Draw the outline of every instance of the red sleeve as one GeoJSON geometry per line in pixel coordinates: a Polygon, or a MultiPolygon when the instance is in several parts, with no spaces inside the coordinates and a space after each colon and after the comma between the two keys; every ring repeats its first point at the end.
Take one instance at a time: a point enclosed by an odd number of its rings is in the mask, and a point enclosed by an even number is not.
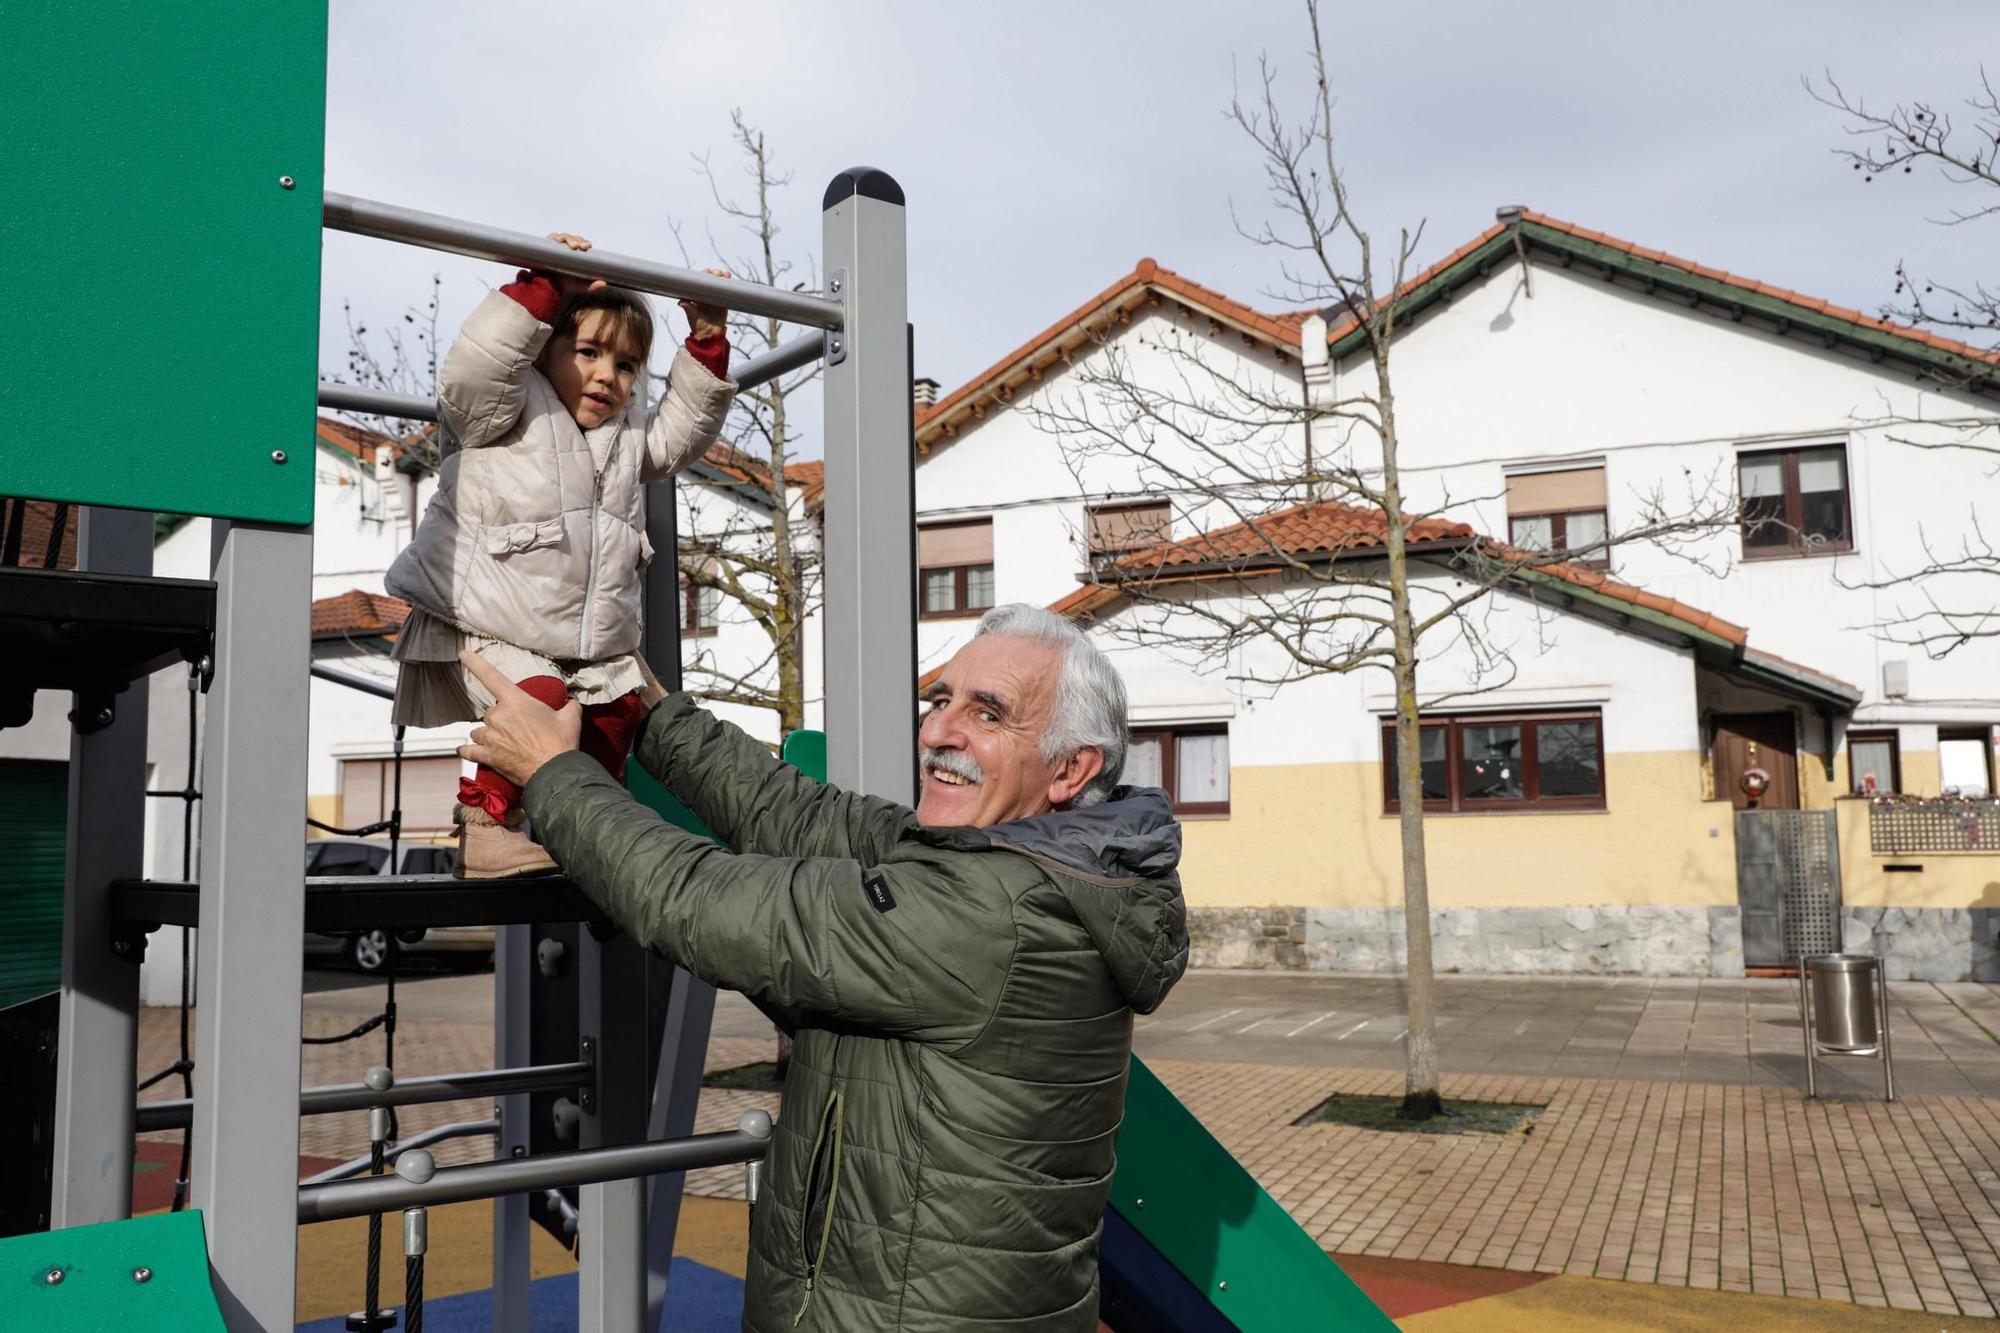
{"type": "Polygon", "coordinates": [[[718,379],[727,379],[730,348],[725,333],[718,333],[706,339],[687,338],[684,345],[692,357],[718,379]]]}
{"type": "Polygon", "coordinates": [[[518,273],[515,281],[501,287],[500,291],[514,300],[538,321],[544,324],[552,324],[562,305],[561,293],[554,280],[547,274],[523,270],[518,273]]]}

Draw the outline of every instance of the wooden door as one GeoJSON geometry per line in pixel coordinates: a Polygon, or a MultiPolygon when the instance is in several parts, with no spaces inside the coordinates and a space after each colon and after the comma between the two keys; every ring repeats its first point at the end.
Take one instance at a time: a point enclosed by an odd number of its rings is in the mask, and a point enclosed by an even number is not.
{"type": "Polygon", "coordinates": [[[1800,808],[1796,745],[1796,727],[1793,715],[1785,712],[1718,715],[1712,761],[1718,799],[1726,795],[1736,810],[1795,810],[1800,808]],[[1744,788],[1743,778],[1755,769],[1769,774],[1769,785],[1756,797],[1744,788]]]}

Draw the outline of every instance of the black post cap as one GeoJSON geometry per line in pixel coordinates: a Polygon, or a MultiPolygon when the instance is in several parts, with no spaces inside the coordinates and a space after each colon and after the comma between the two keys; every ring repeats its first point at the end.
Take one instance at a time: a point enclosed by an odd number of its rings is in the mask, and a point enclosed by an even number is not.
{"type": "Polygon", "coordinates": [[[826,188],[822,205],[823,211],[854,195],[858,195],[899,206],[905,206],[905,197],[899,184],[887,173],[878,169],[864,166],[849,169],[835,176],[826,188]]]}

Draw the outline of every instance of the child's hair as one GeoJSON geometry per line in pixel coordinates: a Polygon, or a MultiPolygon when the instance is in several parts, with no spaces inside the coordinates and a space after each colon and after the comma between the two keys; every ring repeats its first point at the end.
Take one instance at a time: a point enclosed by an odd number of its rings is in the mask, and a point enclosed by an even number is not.
{"type": "Polygon", "coordinates": [[[579,331],[585,314],[594,311],[605,312],[611,322],[615,337],[628,344],[642,366],[649,360],[654,336],[654,320],[650,308],[642,296],[635,292],[610,286],[572,295],[560,309],[552,325],[557,334],[569,333],[573,338],[579,331]]]}

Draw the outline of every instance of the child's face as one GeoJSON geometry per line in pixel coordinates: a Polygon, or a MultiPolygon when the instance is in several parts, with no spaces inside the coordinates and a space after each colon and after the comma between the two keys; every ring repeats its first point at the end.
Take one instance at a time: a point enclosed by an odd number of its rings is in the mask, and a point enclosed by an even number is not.
{"type": "Polygon", "coordinates": [[[617,417],[630,401],[641,366],[635,349],[618,336],[617,323],[610,311],[583,311],[574,334],[560,332],[550,339],[538,362],[566,409],[579,426],[587,430],[617,417]]]}

